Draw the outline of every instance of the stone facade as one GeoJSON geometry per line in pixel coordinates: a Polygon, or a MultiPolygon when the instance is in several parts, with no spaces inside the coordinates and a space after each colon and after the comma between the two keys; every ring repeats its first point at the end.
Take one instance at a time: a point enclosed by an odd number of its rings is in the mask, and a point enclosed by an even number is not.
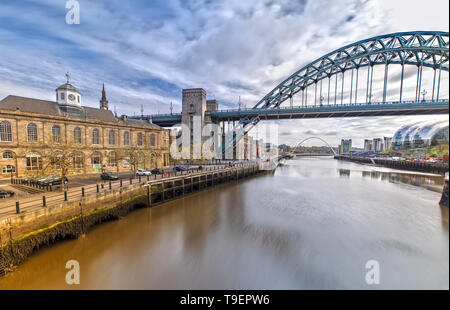
{"type": "MultiPolygon", "coordinates": [[[[100,119],[94,118],[99,109],[85,108],[84,114],[95,115],[89,118],[76,117],[68,113],[51,113],[39,113],[39,99],[34,103],[38,106],[30,108],[23,103],[34,99],[15,97],[9,96],[0,102],[0,177],[20,177],[38,173],[33,166],[29,158],[31,149],[48,146],[50,150],[57,149],[60,145],[63,149],[66,144],[79,145],[80,163],[75,167],[71,168],[70,174],[80,174],[97,173],[103,171],[119,172],[132,170],[132,166],[119,156],[121,150],[130,148],[138,152],[140,160],[137,168],[149,169],[169,167],[169,131],[151,123],[151,120],[129,120],[124,116],[117,119],[103,104],[104,114],[99,113],[100,119]],[[30,141],[30,124],[35,125],[37,136],[36,141],[30,141]],[[54,131],[55,127],[59,128],[59,142],[54,141],[54,131]],[[12,110],[12,106],[18,107],[12,110]],[[116,156],[117,160],[111,160],[116,156]]],[[[49,106],[53,109],[59,109],[58,103],[41,101],[43,110],[49,106]]],[[[39,150],[33,152],[40,156],[39,150]]],[[[49,150],[42,150],[43,154],[49,150]]]]}

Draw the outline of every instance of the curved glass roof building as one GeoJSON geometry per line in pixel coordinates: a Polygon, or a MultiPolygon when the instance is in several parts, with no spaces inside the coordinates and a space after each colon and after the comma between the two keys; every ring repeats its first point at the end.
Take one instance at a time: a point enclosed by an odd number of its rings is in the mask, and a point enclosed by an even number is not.
{"type": "Polygon", "coordinates": [[[438,122],[436,123],[418,123],[404,126],[399,129],[394,135],[392,141],[392,148],[395,150],[413,148],[417,148],[424,147],[441,143],[449,143],[449,126],[447,122],[438,122]]]}

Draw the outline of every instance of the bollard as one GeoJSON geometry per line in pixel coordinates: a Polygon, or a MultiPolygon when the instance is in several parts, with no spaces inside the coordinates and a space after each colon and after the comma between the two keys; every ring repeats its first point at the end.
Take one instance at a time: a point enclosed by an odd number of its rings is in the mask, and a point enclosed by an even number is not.
{"type": "Polygon", "coordinates": [[[109,190],[113,189],[112,188],[111,180],[109,180],[109,190]]]}
{"type": "Polygon", "coordinates": [[[19,201],[16,201],[16,213],[19,214],[20,212],[19,201]]]}
{"type": "Polygon", "coordinates": [[[130,186],[132,183],[132,178],[130,176],[130,186]]]}
{"type": "Polygon", "coordinates": [[[64,201],[67,201],[67,191],[64,191],[64,201]]]}
{"type": "Polygon", "coordinates": [[[46,207],[46,197],[44,196],[42,197],[43,207],[46,207]]]}
{"type": "Polygon", "coordinates": [[[141,183],[141,176],[139,174],[139,183],[141,183]]]}
{"type": "Polygon", "coordinates": [[[151,204],[151,194],[150,196],[151,191],[151,189],[150,191],[151,186],[152,185],[148,184],[147,189],[147,206],[149,207],[151,204]]]}
{"type": "Polygon", "coordinates": [[[121,178],[120,180],[120,187],[124,186],[123,185],[123,182],[121,178]]]}
{"type": "Polygon", "coordinates": [[[50,192],[52,192],[52,185],[50,185],[50,192]]]}
{"type": "Polygon", "coordinates": [[[99,183],[98,185],[97,183],[96,188],[97,193],[99,193],[99,183]]]}
{"type": "Polygon", "coordinates": [[[147,181],[149,181],[149,175],[145,176],[147,177],[147,181]]]}
{"type": "Polygon", "coordinates": [[[83,186],[81,189],[81,196],[84,197],[85,195],[85,190],[83,186]]]}

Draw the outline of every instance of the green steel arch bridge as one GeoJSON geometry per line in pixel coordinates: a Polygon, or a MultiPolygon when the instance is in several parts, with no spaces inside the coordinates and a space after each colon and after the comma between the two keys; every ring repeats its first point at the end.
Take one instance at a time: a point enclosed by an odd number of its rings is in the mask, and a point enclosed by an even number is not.
{"type": "MultiPolygon", "coordinates": [[[[237,121],[233,129],[235,135],[230,135],[226,142],[226,148],[230,147],[261,120],[353,117],[376,116],[449,114],[448,92],[445,98],[442,97],[442,75],[449,72],[449,33],[434,31],[415,31],[389,34],[373,37],[350,44],[333,51],[317,59],[293,73],[268,93],[251,108],[211,111],[211,118],[214,123],[237,121]],[[413,96],[405,100],[405,70],[410,67],[414,68],[416,76],[413,96]],[[424,96],[429,93],[423,89],[424,70],[431,70],[433,75],[432,88],[428,98],[424,96]],[[395,65],[400,67],[400,79],[395,83],[389,82],[389,69],[395,65]],[[381,89],[381,96],[380,100],[374,100],[375,89],[381,89]],[[374,67],[382,67],[381,72],[374,73],[374,67]],[[350,79],[350,83],[344,88],[346,79],[350,79]],[[294,97],[301,103],[294,105],[294,97]],[[396,95],[392,96],[393,91],[396,95]]],[[[159,114],[143,116],[152,118],[152,122],[166,128],[181,123],[181,114],[159,114]]]]}

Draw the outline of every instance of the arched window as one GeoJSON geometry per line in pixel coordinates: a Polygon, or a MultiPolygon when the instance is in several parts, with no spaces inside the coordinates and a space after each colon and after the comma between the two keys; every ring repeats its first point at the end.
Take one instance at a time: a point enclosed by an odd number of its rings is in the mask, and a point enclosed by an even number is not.
{"type": "Polygon", "coordinates": [[[4,121],[0,122],[0,142],[12,142],[12,135],[11,126],[9,122],[7,121],[4,121]]]}
{"type": "Polygon", "coordinates": [[[143,135],[142,133],[138,133],[137,136],[137,144],[138,146],[142,146],[143,144],[143,135]]]}
{"type": "Polygon", "coordinates": [[[95,152],[92,154],[91,161],[91,162],[93,166],[98,165],[99,167],[102,163],[102,158],[100,153],[99,152],[95,152]]]}
{"type": "Polygon", "coordinates": [[[52,127],[52,132],[53,142],[56,143],[60,143],[60,140],[61,130],[60,126],[56,125],[52,127]]]}
{"type": "Polygon", "coordinates": [[[127,131],[125,131],[124,134],[124,143],[122,144],[126,145],[130,145],[130,133],[127,131]]]}
{"type": "Polygon", "coordinates": [[[73,162],[74,164],[74,168],[76,169],[80,169],[84,168],[84,155],[80,152],[78,152],[74,154],[73,162]]]}
{"type": "Polygon", "coordinates": [[[99,130],[97,129],[93,129],[92,134],[92,144],[96,145],[100,144],[100,140],[99,136],[100,138],[99,130]]]}
{"type": "Polygon", "coordinates": [[[26,164],[27,170],[40,170],[42,166],[42,159],[40,154],[36,153],[28,153],[26,156],[26,164]]]}
{"type": "Polygon", "coordinates": [[[80,144],[82,143],[81,130],[79,127],[75,127],[77,128],[74,128],[74,143],[76,144],[80,144]]]}
{"type": "Polygon", "coordinates": [[[50,156],[50,163],[53,168],[54,169],[59,170],[61,169],[61,165],[64,160],[64,157],[61,151],[54,151],[50,156]]]}
{"type": "Polygon", "coordinates": [[[38,141],[38,130],[36,124],[32,123],[29,123],[27,126],[27,141],[30,142],[34,142],[38,141]]]}
{"type": "Polygon", "coordinates": [[[16,172],[15,167],[16,166],[11,165],[7,165],[2,168],[2,173],[5,174],[11,174],[16,172]]]}
{"type": "Polygon", "coordinates": [[[145,164],[145,155],[143,153],[139,153],[138,156],[138,169],[143,169],[145,164]]]}
{"type": "Polygon", "coordinates": [[[156,156],[154,153],[152,154],[151,155],[151,166],[152,168],[156,168],[157,167],[156,156]]]}
{"type": "Polygon", "coordinates": [[[150,146],[154,147],[156,144],[156,139],[155,134],[151,134],[150,137],[150,146]]]}
{"type": "Polygon", "coordinates": [[[116,167],[117,165],[117,156],[116,152],[112,151],[108,153],[108,166],[111,167],[116,167]]]}
{"type": "Polygon", "coordinates": [[[110,130],[109,133],[109,144],[111,145],[115,145],[116,143],[116,134],[114,130],[110,130]]]}
{"type": "Polygon", "coordinates": [[[2,158],[5,159],[13,159],[14,157],[14,153],[10,151],[5,151],[4,153],[3,151],[2,158]]]}

